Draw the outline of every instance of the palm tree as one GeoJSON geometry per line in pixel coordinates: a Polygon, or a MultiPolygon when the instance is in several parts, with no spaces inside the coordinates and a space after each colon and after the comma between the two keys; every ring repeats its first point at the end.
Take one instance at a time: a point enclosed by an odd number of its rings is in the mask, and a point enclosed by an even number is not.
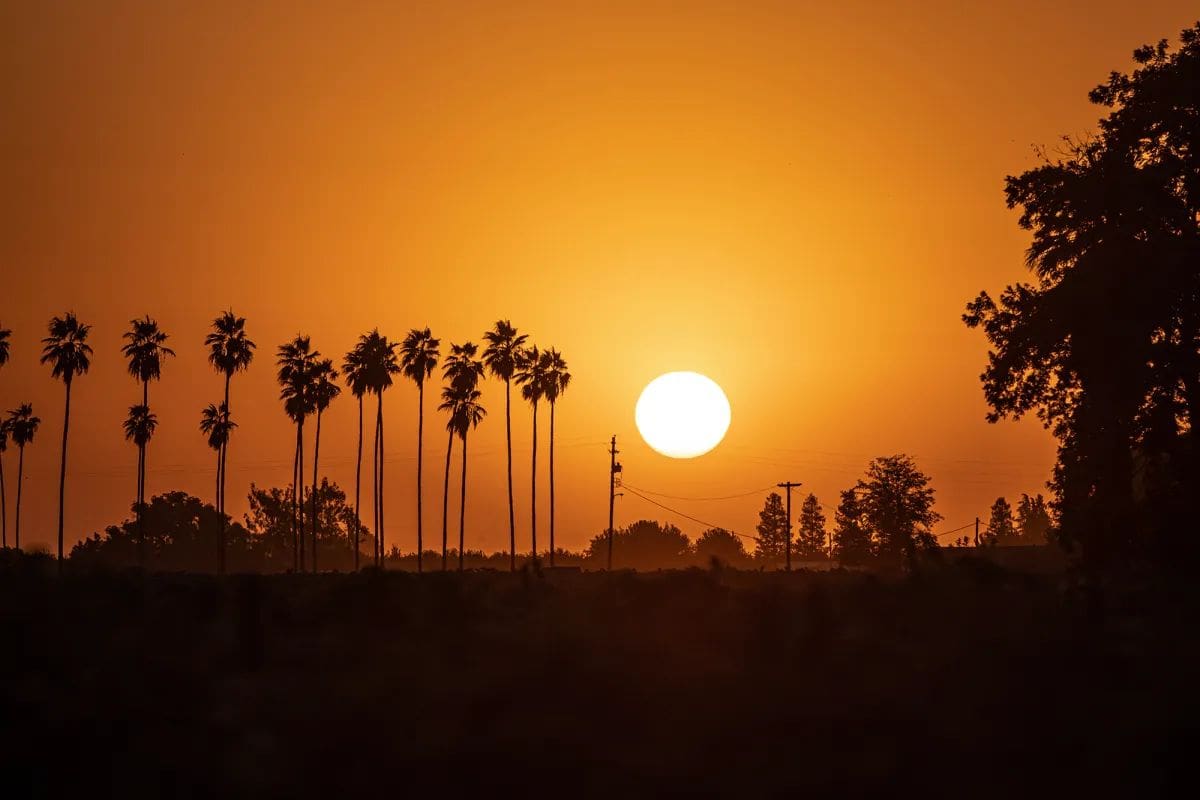
{"type": "MultiPolygon", "coordinates": [[[[130,321],[131,329],[122,336],[128,342],[121,348],[128,361],[128,372],[141,382],[143,390],[142,405],[131,407],[131,417],[126,423],[127,439],[139,440],[129,435],[129,423],[132,419],[133,408],[143,408],[149,416],[148,387],[150,381],[160,379],[163,359],[176,355],[174,351],[165,345],[168,335],[160,330],[157,322],[148,316],[130,321]]],[[[139,564],[144,565],[144,545],[142,533],[142,506],[145,500],[146,446],[153,433],[152,429],[150,434],[141,439],[138,445],[138,495],[135,503],[139,530],[139,564]]]]}
{"type": "Polygon", "coordinates": [[[462,572],[464,565],[465,543],[465,507],[467,467],[467,434],[470,428],[476,427],[486,414],[485,409],[478,403],[481,393],[465,384],[451,384],[442,391],[443,403],[439,406],[439,410],[449,411],[450,415],[447,426],[452,436],[456,434],[460,437],[462,444],[462,460],[460,490],[460,523],[459,527],[458,570],[462,572]]]}
{"type": "Polygon", "coordinates": [[[363,399],[369,388],[369,377],[367,367],[367,360],[363,342],[366,337],[360,337],[360,341],[344,358],[342,370],[348,387],[357,401],[358,411],[358,432],[356,466],[355,499],[355,527],[353,543],[354,570],[357,572],[359,568],[359,547],[361,527],[360,499],[361,479],[361,461],[363,438],[363,399]]]}
{"type": "MultiPolygon", "coordinates": [[[[479,348],[473,342],[467,342],[462,345],[451,344],[451,352],[443,364],[443,377],[449,384],[442,390],[443,402],[438,408],[442,411],[453,411],[452,397],[475,389],[479,379],[483,374],[483,363],[475,358],[479,348]]],[[[442,556],[442,570],[447,570],[447,547],[448,491],[450,463],[454,436],[457,430],[453,414],[447,422],[448,444],[443,493],[442,556]]]]}
{"type": "Polygon", "coordinates": [[[133,441],[138,448],[139,455],[138,468],[137,494],[134,506],[138,525],[138,552],[139,564],[145,566],[143,511],[145,502],[144,489],[144,472],[146,447],[157,427],[157,416],[150,412],[149,406],[143,404],[131,406],[123,427],[126,440],[133,441]]]}
{"type": "Polygon", "coordinates": [[[8,362],[10,353],[10,345],[11,329],[0,327],[0,368],[8,362]]]}
{"type": "Polygon", "coordinates": [[[9,435],[9,427],[8,420],[0,421],[0,548],[7,549],[7,521],[6,500],[2,454],[7,450],[9,435]]]}
{"type": "Polygon", "coordinates": [[[362,335],[356,348],[361,348],[367,389],[377,395],[377,408],[374,453],[374,519],[376,531],[375,548],[375,565],[381,568],[385,568],[384,511],[384,465],[383,461],[384,435],[383,394],[393,383],[393,376],[402,371],[396,355],[397,343],[391,342],[376,329],[369,334],[362,335]]]}
{"type": "MultiPolygon", "coordinates": [[[[208,361],[216,370],[224,375],[224,408],[231,413],[230,394],[230,383],[234,373],[246,370],[253,359],[256,346],[247,336],[245,330],[245,318],[238,317],[230,310],[213,320],[212,331],[205,337],[205,344],[209,349],[208,361]]],[[[223,525],[225,509],[225,483],[229,430],[219,456],[220,463],[219,476],[220,483],[217,501],[217,509],[223,525]]]]}
{"type": "Polygon", "coordinates": [[[304,469],[303,452],[303,427],[305,418],[313,412],[312,383],[314,369],[319,352],[312,350],[310,337],[297,335],[293,340],[280,346],[277,350],[277,378],[281,388],[280,398],[284,403],[285,412],[297,426],[295,465],[292,484],[293,492],[293,518],[294,570],[303,571],[305,567],[303,540],[304,531],[302,486],[304,469]]]}
{"type": "Polygon", "coordinates": [[[89,369],[93,350],[86,342],[91,327],[80,322],[73,313],[68,312],[64,317],[53,317],[48,326],[48,336],[43,339],[43,353],[40,360],[42,364],[51,364],[52,376],[62,380],[65,386],[64,424],[60,465],[59,515],[58,522],[58,566],[61,574],[63,558],[63,538],[65,503],[65,481],[70,409],[71,388],[75,377],[86,373],[89,369]]]}
{"type": "Polygon", "coordinates": [[[510,570],[514,572],[516,567],[515,544],[515,522],[512,473],[511,394],[511,384],[521,351],[527,339],[526,335],[518,333],[509,320],[496,321],[494,328],[483,335],[487,345],[483,353],[483,361],[491,374],[505,382],[505,409],[508,504],[510,535],[510,570]]]}
{"type": "Polygon", "coordinates": [[[431,375],[438,362],[440,340],[433,337],[428,327],[423,330],[412,329],[402,342],[400,348],[401,353],[400,361],[404,375],[415,382],[418,388],[418,443],[417,476],[417,564],[419,573],[423,571],[423,515],[422,511],[423,439],[423,387],[425,379],[431,375]]]}
{"type": "Polygon", "coordinates": [[[532,558],[536,560],[537,552],[536,521],[537,517],[536,504],[537,423],[538,404],[545,391],[545,372],[547,363],[543,355],[535,345],[520,351],[514,375],[515,380],[522,388],[522,398],[531,404],[533,411],[531,502],[531,524],[532,558]]]}
{"type": "Polygon", "coordinates": [[[320,442],[322,413],[341,392],[341,387],[336,384],[338,373],[331,359],[325,359],[314,363],[311,378],[311,402],[316,414],[316,426],[313,459],[313,481],[311,493],[312,554],[312,569],[315,574],[318,570],[318,523],[317,502],[319,446],[320,442]]]}
{"type": "MultiPolygon", "coordinates": [[[[224,463],[223,456],[230,434],[237,425],[231,419],[227,406],[223,403],[219,405],[210,404],[202,410],[200,430],[207,438],[208,445],[217,453],[217,475],[215,493],[218,499],[222,496],[224,482],[224,463]]],[[[225,567],[224,514],[218,510],[220,521],[217,544],[218,572],[223,574],[225,567]]]]}
{"type": "Polygon", "coordinates": [[[571,376],[567,369],[567,365],[560,352],[552,348],[543,355],[547,363],[544,379],[544,393],[550,407],[549,476],[550,510],[549,540],[550,552],[550,566],[554,567],[555,551],[555,487],[554,476],[555,411],[556,401],[566,390],[570,382],[571,376]]]}
{"type": "Polygon", "coordinates": [[[9,412],[9,416],[5,423],[13,441],[19,447],[19,457],[17,481],[17,494],[15,514],[15,547],[20,550],[20,530],[23,472],[23,457],[25,445],[32,443],[41,421],[39,417],[33,416],[32,404],[26,403],[9,412]]]}

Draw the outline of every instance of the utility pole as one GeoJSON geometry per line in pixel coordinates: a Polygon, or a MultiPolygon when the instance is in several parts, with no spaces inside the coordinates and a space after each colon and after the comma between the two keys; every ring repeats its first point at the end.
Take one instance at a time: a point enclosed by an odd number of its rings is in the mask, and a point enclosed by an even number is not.
{"type": "Polygon", "coordinates": [[[616,456],[619,452],[616,447],[616,435],[613,435],[611,440],[610,455],[610,481],[609,504],[609,517],[607,533],[607,570],[612,571],[612,560],[614,525],[614,513],[615,493],[617,474],[622,471],[621,465],[617,463],[616,456]]]}
{"type": "Polygon", "coordinates": [[[786,503],[787,525],[785,544],[785,570],[791,571],[791,543],[792,527],[791,504],[791,489],[800,487],[802,483],[789,481],[777,484],[778,488],[786,488],[786,503]]]}

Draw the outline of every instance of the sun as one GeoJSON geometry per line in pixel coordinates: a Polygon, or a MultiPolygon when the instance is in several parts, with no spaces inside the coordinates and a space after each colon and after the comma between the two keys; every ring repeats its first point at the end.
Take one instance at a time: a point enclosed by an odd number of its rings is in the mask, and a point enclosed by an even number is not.
{"type": "Polygon", "coordinates": [[[718,384],[705,376],[694,372],[670,372],[657,377],[646,386],[638,399],[635,410],[636,425],[645,442],[655,451],[673,458],[693,458],[709,452],[721,442],[727,432],[731,419],[731,408],[726,395],[718,384]]]}

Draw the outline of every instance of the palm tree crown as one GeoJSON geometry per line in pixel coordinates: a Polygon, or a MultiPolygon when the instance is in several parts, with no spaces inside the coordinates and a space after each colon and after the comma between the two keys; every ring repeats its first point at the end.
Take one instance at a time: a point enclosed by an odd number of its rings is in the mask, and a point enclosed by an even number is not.
{"type": "Polygon", "coordinates": [[[232,430],[236,428],[237,424],[233,422],[226,407],[223,403],[219,405],[210,403],[202,412],[200,431],[208,437],[208,445],[214,450],[219,450],[227,441],[232,430]]]}
{"type": "Polygon", "coordinates": [[[535,405],[546,393],[546,376],[549,364],[546,354],[542,353],[536,346],[531,346],[520,351],[517,359],[514,379],[522,387],[521,392],[523,399],[535,405]]]}
{"type": "Polygon", "coordinates": [[[481,395],[479,390],[453,384],[442,389],[443,402],[438,407],[438,411],[448,411],[450,415],[446,427],[447,431],[464,439],[468,431],[478,425],[486,415],[486,411],[479,402],[481,395]]]}
{"type": "Polygon", "coordinates": [[[567,365],[560,352],[552,348],[542,353],[545,364],[543,371],[543,392],[546,399],[551,403],[555,403],[560,396],[565,392],[570,382],[571,378],[567,365]]]}
{"type": "Polygon", "coordinates": [[[235,372],[247,369],[254,356],[255,343],[248,338],[245,331],[245,318],[238,317],[231,311],[227,311],[213,321],[212,326],[213,330],[206,336],[205,344],[210,350],[208,362],[216,369],[230,377],[235,372]]]}
{"type": "Polygon", "coordinates": [[[361,350],[367,390],[377,394],[393,386],[393,376],[400,373],[401,369],[396,352],[398,344],[390,341],[376,329],[369,334],[361,335],[356,350],[361,350]]]}
{"type": "Polygon", "coordinates": [[[10,353],[10,343],[11,329],[0,328],[0,367],[8,362],[10,353]]]}
{"type": "Polygon", "coordinates": [[[507,320],[496,321],[493,330],[486,332],[483,337],[487,345],[483,353],[484,364],[494,376],[506,381],[510,380],[518,366],[523,348],[528,337],[524,334],[518,334],[517,329],[507,320]]]}
{"type": "Polygon", "coordinates": [[[129,408],[129,413],[123,425],[126,439],[133,442],[140,447],[146,445],[153,436],[157,426],[157,418],[146,405],[134,405],[129,408]]]}
{"type": "MultiPolygon", "coordinates": [[[[313,363],[310,380],[311,384],[311,402],[313,409],[318,412],[324,411],[336,397],[340,395],[341,387],[335,382],[339,374],[331,359],[324,359],[313,363]]],[[[319,354],[314,352],[314,356],[319,354]]]]}
{"type": "Polygon", "coordinates": [[[40,424],[41,419],[33,415],[32,404],[26,403],[20,405],[17,409],[11,410],[5,424],[13,442],[20,448],[32,442],[40,424]]]}
{"type": "Polygon", "coordinates": [[[484,372],[484,363],[476,358],[478,351],[478,346],[470,341],[460,345],[451,344],[451,353],[446,359],[443,365],[443,376],[453,387],[469,390],[474,389],[484,372]]]}
{"type": "Polygon", "coordinates": [[[280,399],[284,401],[285,411],[292,420],[298,422],[316,410],[313,388],[317,360],[320,355],[319,351],[312,350],[310,337],[297,335],[292,341],[280,346],[277,351],[278,380],[281,386],[280,399]]]}
{"type": "Polygon", "coordinates": [[[430,376],[437,365],[440,354],[439,348],[440,340],[432,336],[430,328],[412,329],[400,345],[400,361],[403,374],[419,385],[430,376]]]}
{"type": "Polygon", "coordinates": [[[75,376],[87,373],[93,352],[87,341],[90,331],[90,326],[81,323],[73,313],[68,313],[63,317],[54,317],[49,324],[48,331],[49,335],[42,340],[44,346],[40,362],[44,364],[52,364],[52,376],[70,384],[75,376]]]}
{"type": "Polygon", "coordinates": [[[127,357],[129,374],[144,383],[161,378],[162,360],[175,355],[174,351],[165,345],[168,335],[160,330],[156,321],[147,316],[145,318],[130,320],[131,329],[122,335],[127,342],[122,348],[123,354],[127,357]]]}

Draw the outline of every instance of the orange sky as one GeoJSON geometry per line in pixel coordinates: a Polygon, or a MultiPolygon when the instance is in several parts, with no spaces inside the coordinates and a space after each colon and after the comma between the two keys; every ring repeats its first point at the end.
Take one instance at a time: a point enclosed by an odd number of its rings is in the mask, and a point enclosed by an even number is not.
{"type": "MultiPolygon", "coordinates": [[[[221,380],[203,361],[206,324],[227,306],[246,316],[260,357],[232,389],[239,427],[230,449],[230,510],[240,517],[249,483],[280,485],[290,474],[294,434],[275,396],[273,348],[300,330],[339,362],[357,334],[377,325],[391,337],[426,323],[445,341],[475,338],[500,316],[565,353],[575,378],[559,409],[559,543],[577,549],[607,524],[607,437],[618,434],[630,485],[685,496],[728,495],[799,479],[831,506],[873,456],[909,451],[933,478],[945,530],[984,515],[994,497],[1044,489],[1054,445],[1035,421],[988,426],[978,381],[987,346],[958,319],[973,294],[1022,278],[1025,237],[1003,204],[1002,178],[1035,163],[1031,147],[1089,129],[1098,115],[1085,94],[1142,43],[1173,36],[1195,18],[1194,3],[1172,2],[662,3],[632,3],[216,3],[8,3],[0,7],[0,165],[4,187],[0,220],[0,324],[14,329],[12,361],[0,374],[0,408],[31,400],[44,425],[27,455],[23,539],[52,542],[63,390],[36,361],[47,318],[71,308],[93,326],[94,370],[75,384],[66,533],[70,541],[121,518],[133,498],[136,454],[120,433],[124,411],[141,397],[118,352],[129,318],[155,315],[179,353],[151,394],[161,425],[150,451],[149,492],[181,488],[211,499],[215,464],[197,428],[200,407],[219,398],[221,380]],[[726,442],[704,458],[678,462],[655,454],[637,438],[632,411],[641,387],[662,371],[699,370],[724,385],[734,416],[726,442]]],[[[502,385],[484,386],[489,416],[471,441],[468,545],[505,547],[502,385]]],[[[414,547],[415,388],[403,384],[387,396],[389,541],[414,547]]],[[[344,397],[326,415],[322,470],[349,489],[353,483],[355,405],[344,397]]],[[[692,515],[750,534],[762,497],[722,502],[666,501],[692,515]]],[[[426,531],[439,531],[444,426],[428,404],[426,531]]],[[[514,422],[519,527],[527,531],[530,423],[523,407],[514,422]]],[[[618,522],[671,516],[629,495],[618,501],[618,522]]],[[[11,526],[15,450],[5,458],[11,526]]],[[[692,536],[704,526],[673,518],[692,536]]]]}

